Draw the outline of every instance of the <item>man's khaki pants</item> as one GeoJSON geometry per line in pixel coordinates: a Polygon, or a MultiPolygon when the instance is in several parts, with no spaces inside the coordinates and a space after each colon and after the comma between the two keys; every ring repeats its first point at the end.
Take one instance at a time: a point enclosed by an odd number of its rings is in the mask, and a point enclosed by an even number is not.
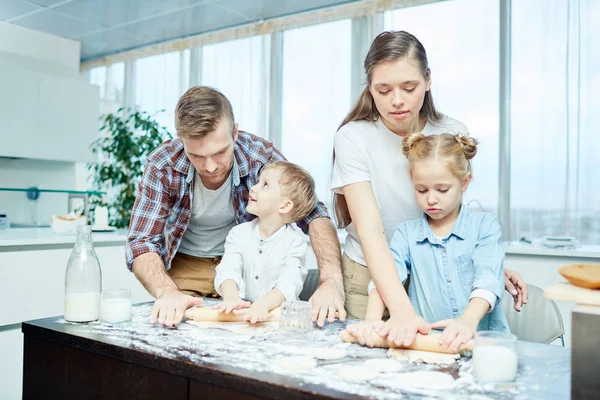
{"type": "MultiPolygon", "coordinates": [[[[345,308],[348,316],[363,320],[365,318],[368,301],[368,285],[371,279],[368,267],[354,261],[344,253],[342,263],[345,297],[345,308]]],[[[387,320],[389,317],[389,313],[386,308],[382,319],[387,320]]],[[[405,290],[408,288],[409,280],[406,281],[405,290]]]]}
{"type": "Polygon", "coordinates": [[[220,262],[222,257],[201,258],[177,252],[172,261],[168,274],[180,290],[183,293],[194,296],[219,297],[214,287],[214,283],[216,272],[215,270],[220,262]]]}

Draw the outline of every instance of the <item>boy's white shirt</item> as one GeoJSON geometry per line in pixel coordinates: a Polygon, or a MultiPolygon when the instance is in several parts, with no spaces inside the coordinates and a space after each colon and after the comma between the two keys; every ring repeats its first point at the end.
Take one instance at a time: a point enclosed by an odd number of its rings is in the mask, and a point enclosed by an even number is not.
{"type": "Polygon", "coordinates": [[[258,227],[258,218],[252,221],[240,224],[231,229],[226,239],[225,246],[225,251],[221,262],[216,269],[215,288],[218,294],[222,295],[220,287],[224,281],[230,279],[236,282],[240,297],[252,302],[276,288],[283,293],[287,301],[296,300],[301,292],[307,275],[307,269],[304,264],[307,247],[307,241],[305,235],[290,224],[285,225],[267,239],[262,239],[258,227]]]}

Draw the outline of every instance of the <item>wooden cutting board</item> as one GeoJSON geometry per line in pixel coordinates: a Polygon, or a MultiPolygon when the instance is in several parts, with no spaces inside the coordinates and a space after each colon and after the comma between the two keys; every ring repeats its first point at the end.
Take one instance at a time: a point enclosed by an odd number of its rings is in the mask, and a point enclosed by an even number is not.
{"type": "Polygon", "coordinates": [[[569,265],[564,265],[559,268],[558,272],[570,282],[574,285],[577,286],[589,289],[600,289],[600,264],[567,264],[569,265]]]}
{"type": "Polygon", "coordinates": [[[578,287],[567,282],[561,282],[544,289],[544,297],[552,300],[573,302],[580,304],[596,306],[600,306],[600,290],[595,290],[578,287]]]}

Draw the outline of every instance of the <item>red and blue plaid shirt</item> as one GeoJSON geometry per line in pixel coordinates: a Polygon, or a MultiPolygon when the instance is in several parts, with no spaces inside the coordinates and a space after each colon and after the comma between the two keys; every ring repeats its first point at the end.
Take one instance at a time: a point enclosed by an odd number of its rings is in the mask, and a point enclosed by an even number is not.
{"type": "MultiPolygon", "coordinates": [[[[128,268],[132,268],[134,259],[142,254],[152,252],[159,254],[168,270],[173,258],[189,225],[191,215],[192,195],[194,187],[194,170],[184,151],[183,144],[179,137],[163,143],[148,157],[132,213],[126,245],[126,260],[128,268]]],[[[263,167],[277,160],[285,160],[284,156],[270,142],[251,134],[240,131],[234,147],[234,160],[232,172],[232,198],[237,224],[252,220],[256,217],[246,211],[250,187],[258,182],[258,175],[263,167]]],[[[298,222],[299,227],[307,234],[310,221],[320,217],[328,217],[327,209],[320,201],[314,211],[306,218],[298,222]]]]}

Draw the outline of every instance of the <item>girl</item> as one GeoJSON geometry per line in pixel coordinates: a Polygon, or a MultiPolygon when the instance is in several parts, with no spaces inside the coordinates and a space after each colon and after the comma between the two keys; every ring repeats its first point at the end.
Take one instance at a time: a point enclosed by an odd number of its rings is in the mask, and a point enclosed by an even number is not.
{"type": "MultiPolygon", "coordinates": [[[[408,162],[401,154],[403,136],[415,132],[430,135],[446,132],[468,134],[465,124],[439,113],[435,108],[431,91],[431,75],[424,47],[412,34],[401,32],[384,32],[375,38],[366,57],[364,65],[367,77],[367,86],[335,135],[332,186],[334,193],[334,207],[339,227],[347,230],[343,267],[346,310],[350,316],[364,319],[368,299],[367,286],[371,276],[377,285],[378,290],[390,313],[390,318],[378,333],[399,344],[410,345],[417,331],[425,334],[430,327],[413,309],[398,277],[388,244],[396,227],[401,223],[418,217],[419,212],[407,173],[408,162]]],[[[506,270],[506,284],[515,298],[515,309],[519,310],[528,298],[526,285],[517,273],[506,270]],[[514,283],[518,290],[513,287],[509,279],[514,283]]]]}
{"type": "MultiPolygon", "coordinates": [[[[403,141],[403,152],[409,161],[409,173],[418,205],[423,214],[420,219],[401,223],[393,236],[390,246],[400,278],[404,282],[410,273],[409,297],[416,313],[432,323],[431,328],[445,328],[439,343],[456,351],[461,344],[469,341],[477,330],[491,330],[510,331],[500,304],[504,285],[503,266],[504,254],[501,241],[501,229],[495,217],[487,213],[470,213],[462,203],[464,193],[472,178],[470,162],[477,150],[477,140],[465,136],[446,134],[428,136],[418,133],[407,136],[403,141]]],[[[380,321],[384,310],[384,303],[375,285],[372,281],[369,285],[369,296],[366,321],[380,321]]],[[[370,322],[348,328],[363,343],[369,344],[373,327],[370,322]]]]}

